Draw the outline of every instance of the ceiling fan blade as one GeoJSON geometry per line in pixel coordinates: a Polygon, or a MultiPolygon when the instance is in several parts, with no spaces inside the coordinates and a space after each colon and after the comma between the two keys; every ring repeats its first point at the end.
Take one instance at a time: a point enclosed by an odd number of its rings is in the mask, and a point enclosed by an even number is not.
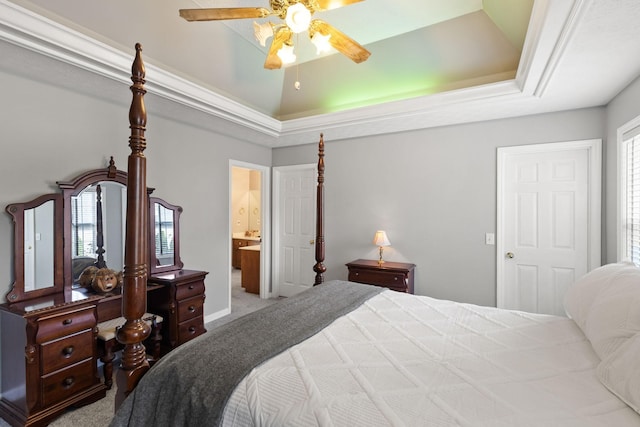
{"type": "Polygon", "coordinates": [[[264,68],[269,69],[278,69],[282,67],[282,61],[277,54],[281,47],[287,42],[291,39],[293,32],[289,28],[285,26],[281,26],[275,30],[272,42],[266,59],[264,64],[264,68]]]}
{"type": "Polygon", "coordinates": [[[188,21],[201,21],[222,20],[233,19],[256,18],[263,18],[272,14],[270,11],[264,8],[255,8],[248,7],[244,8],[216,8],[194,9],[180,9],[179,13],[181,17],[188,21]]]}
{"type": "Polygon", "coordinates": [[[324,21],[318,20],[313,20],[310,25],[311,31],[315,32],[316,31],[323,35],[330,35],[329,42],[335,49],[355,62],[360,63],[366,61],[371,54],[370,52],[357,42],[348,36],[324,21]]]}
{"type": "Polygon", "coordinates": [[[363,1],[364,0],[316,0],[318,7],[315,9],[318,11],[330,10],[356,3],[363,1]]]}

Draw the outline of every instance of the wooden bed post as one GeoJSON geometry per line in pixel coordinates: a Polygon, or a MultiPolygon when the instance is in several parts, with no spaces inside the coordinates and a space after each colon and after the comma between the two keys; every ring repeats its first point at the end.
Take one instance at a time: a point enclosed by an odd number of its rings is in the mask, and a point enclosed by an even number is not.
{"type": "Polygon", "coordinates": [[[145,70],[141,55],[142,47],[138,42],[135,47],[136,55],[132,67],[132,78],[133,84],[130,88],[133,96],[129,114],[131,134],[129,141],[131,153],[128,158],[127,202],[124,265],[122,297],[122,314],[126,321],[124,325],[116,331],[116,339],[124,345],[121,364],[116,376],[117,388],[115,403],[116,410],[129,393],[134,389],[139,379],[149,368],[144,345],[141,342],[150,335],[150,328],[142,318],[146,310],[147,301],[148,225],[148,199],[146,181],[146,159],[143,153],[146,146],[145,129],[147,118],[143,97],[146,92],[144,87],[145,79],[145,70]]]}
{"type": "Polygon", "coordinates": [[[316,263],[313,268],[316,273],[314,286],[318,285],[324,282],[324,273],[327,269],[323,263],[325,258],[324,222],[324,146],[323,135],[321,132],[320,136],[318,156],[318,166],[316,216],[316,228],[315,253],[316,263]]]}

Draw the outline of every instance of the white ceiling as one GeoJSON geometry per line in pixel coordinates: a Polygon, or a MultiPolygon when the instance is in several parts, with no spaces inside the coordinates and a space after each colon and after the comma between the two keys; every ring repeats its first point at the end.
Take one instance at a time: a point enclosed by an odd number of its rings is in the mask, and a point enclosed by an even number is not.
{"type": "MultiPolygon", "coordinates": [[[[604,105],[640,73],[640,2],[636,0],[459,0],[368,0],[316,15],[361,43],[372,53],[368,61],[357,65],[338,53],[317,59],[307,36],[302,35],[297,43],[298,64],[282,70],[264,70],[263,64],[267,50],[253,39],[252,19],[214,22],[187,22],[178,17],[178,9],[208,7],[269,7],[267,0],[215,0],[139,1],[114,0],[107,2],[60,0],[0,0],[0,39],[10,43],[116,79],[122,79],[127,72],[135,41],[143,44],[149,91],[208,113],[212,125],[239,138],[273,147],[315,142],[320,131],[332,140],[482,120],[604,105]],[[292,85],[297,79],[302,85],[298,92],[292,85]]],[[[16,49],[7,49],[1,53],[15,55],[16,49]]]]}

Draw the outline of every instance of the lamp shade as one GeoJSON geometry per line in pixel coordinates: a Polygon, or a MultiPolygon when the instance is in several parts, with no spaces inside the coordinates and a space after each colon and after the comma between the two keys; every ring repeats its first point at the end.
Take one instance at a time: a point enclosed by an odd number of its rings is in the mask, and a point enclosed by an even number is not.
{"type": "Polygon", "coordinates": [[[390,241],[389,241],[385,231],[379,230],[375,233],[373,241],[374,245],[381,247],[384,246],[390,246],[390,241]]]}

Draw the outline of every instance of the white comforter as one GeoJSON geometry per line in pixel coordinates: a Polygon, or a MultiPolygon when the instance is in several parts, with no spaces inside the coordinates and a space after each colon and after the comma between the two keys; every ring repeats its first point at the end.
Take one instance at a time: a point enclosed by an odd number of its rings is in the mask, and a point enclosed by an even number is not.
{"type": "Polygon", "coordinates": [[[254,369],[236,388],[225,410],[224,425],[229,426],[499,426],[640,426],[640,416],[608,391],[596,378],[595,369],[599,361],[589,342],[573,321],[566,318],[502,310],[385,291],[336,321],[316,335],[254,369]]]}

